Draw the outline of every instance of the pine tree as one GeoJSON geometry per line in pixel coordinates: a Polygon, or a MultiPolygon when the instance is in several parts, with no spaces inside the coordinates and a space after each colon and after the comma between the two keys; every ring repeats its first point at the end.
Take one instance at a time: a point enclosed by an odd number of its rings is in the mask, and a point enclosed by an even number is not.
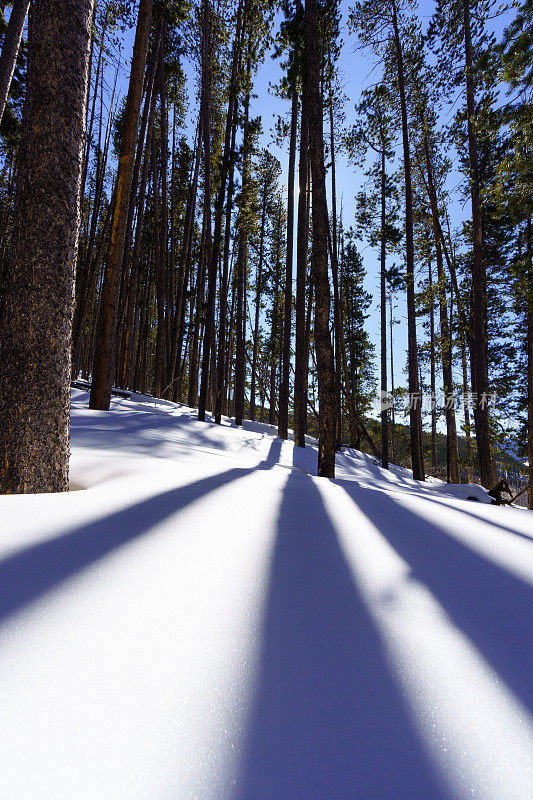
{"type": "Polygon", "coordinates": [[[401,234],[397,227],[398,201],[394,180],[387,174],[387,162],[393,158],[394,133],[394,120],[392,114],[392,99],[385,84],[378,84],[371,89],[364,91],[360,102],[356,108],[358,120],[351,132],[348,142],[352,157],[358,162],[365,159],[368,151],[376,158],[365,174],[368,180],[367,187],[357,195],[357,216],[361,237],[369,239],[371,245],[380,247],[380,311],[381,323],[380,342],[381,436],[382,440],[381,453],[382,466],[388,469],[388,406],[387,373],[387,321],[386,314],[387,282],[386,251],[398,246],[401,234]]]}
{"type": "Polygon", "coordinates": [[[51,0],[33,8],[29,29],[29,60],[21,142],[15,176],[15,208],[10,262],[0,343],[0,491],[7,493],[65,491],[68,487],[70,387],[70,355],[83,148],[93,0],[51,0]]]}
{"type": "Polygon", "coordinates": [[[306,0],[305,11],[305,46],[307,79],[303,89],[307,94],[309,129],[309,156],[312,180],[312,208],[313,242],[312,267],[315,296],[315,326],[314,331],[318,377],[319,407],[319,433],[318,476],[335,477],[336,425],[333,352],[329,328],[330,306],[330,292],[327,249],[328,221],[325,179],[323,128],[323,99],[320,84],[320,41],[317,0],[306,0]]]}
{"type": "Polygon", "coordinates": [[[111,226],[110,246],[108,254],[98,327],[97,341],[93,364],[92,386],[89,406],[94,409],[109,410],[115,362],[116,336],[118,305],[130,197],[134,166],[134,156],[139,124],[142,87],[147,56],[152,13],[153,0],[140,0],[138,19],[125,113],[125,121],[117,179],[117,186],[111,226]]]}

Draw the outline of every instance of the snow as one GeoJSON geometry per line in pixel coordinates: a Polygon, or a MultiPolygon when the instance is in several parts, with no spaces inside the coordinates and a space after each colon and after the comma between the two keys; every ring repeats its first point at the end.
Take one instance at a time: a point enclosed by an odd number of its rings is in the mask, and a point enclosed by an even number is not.
{"type": "Polygon", "coordinates": [[[337,456],[337,480],[316,479],[316,441],[303,450],[277,439],[273,427],[249,422],[240,430],[227,419],[222,426],[197,422],[194,410],[134,394],[130,400],[113,399],[111,412],[89,411],[87,393],[73,389],[71,490],[68,494],[0,497],[0,797],[45,800],[82,799],[279,800],[528,800],[533,784],[532,587],[533,579],[533,527],[529,511],[491,506],[481,487],[416,483],[406,469],[382,470],[372,457],[349,449],[337,456]]]}

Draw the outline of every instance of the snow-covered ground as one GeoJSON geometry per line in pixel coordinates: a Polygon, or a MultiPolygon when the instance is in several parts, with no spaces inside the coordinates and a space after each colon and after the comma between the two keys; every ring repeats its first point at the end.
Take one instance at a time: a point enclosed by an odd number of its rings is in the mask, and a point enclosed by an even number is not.
{"type": "Polygon", "coordinates": [[[350,450],[337,457],[337,480],[316,479],[316,449],[294,450],[291,442],[281,442],[269,426],[246,423],[244,429],[197,422],[193,410],[150,399],[113,400],[112,412],[88,411],[88,394],[73,390],[71,490],[70,494],[0,497],[0,797],[15,800],[313,800],[527,800],[533,796],[533,633],[532,628],[533,516],[528,512],[461,498],[488,499],[480,488],[415,483],[406,470],[383,471],[370,457],[350,450]]]}

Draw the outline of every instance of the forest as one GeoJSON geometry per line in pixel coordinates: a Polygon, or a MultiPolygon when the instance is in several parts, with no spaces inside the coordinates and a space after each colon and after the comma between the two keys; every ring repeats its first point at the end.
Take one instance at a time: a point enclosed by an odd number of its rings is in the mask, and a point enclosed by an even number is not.
{"type": "Polygon", "coordinates": [[[227,417],[268,423],[298,448],[306,447],[306,434],[318,437],[318,476],[335,477],[335,453],[346,447],[367,451],[385,468],[401,461],[420,482],[430,476],[492,488],[506,475],[502,460],[513,458],[529,508],[533,510],[533,1],[500,4],[491,0],[346,0],[16,0],[0,3],[0,493],[58,492],[68,490],[70,385],[90,386],[90,409],[108,411],[113,392],[135,392],[196,408],[198,421],[219,424],[227,417]]]}

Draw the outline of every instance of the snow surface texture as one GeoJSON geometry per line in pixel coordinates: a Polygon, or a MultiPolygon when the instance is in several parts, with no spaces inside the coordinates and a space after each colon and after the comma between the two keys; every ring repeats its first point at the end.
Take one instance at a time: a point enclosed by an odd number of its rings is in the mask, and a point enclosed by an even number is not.
{"type": "Polygon", "coordinates": [[[194,410],[138,396],[113,402],[111,412],[89,411],[87,393],[72,391],[72,490],[70,494],[0,497],[0,797],[12,800],[391,800],[525,800],[533,796],[532,646],[533,518],[529,512],[467,501],[466,496],[488,499],[480,487],[416,483],[405,469],[383,471],[371,457],[349,450],[337,457],[337,480],[316,479],[316,448],[296,449],[276,437],[273,427],[246,422],[243,429],[196,422],[194,410]]]}

